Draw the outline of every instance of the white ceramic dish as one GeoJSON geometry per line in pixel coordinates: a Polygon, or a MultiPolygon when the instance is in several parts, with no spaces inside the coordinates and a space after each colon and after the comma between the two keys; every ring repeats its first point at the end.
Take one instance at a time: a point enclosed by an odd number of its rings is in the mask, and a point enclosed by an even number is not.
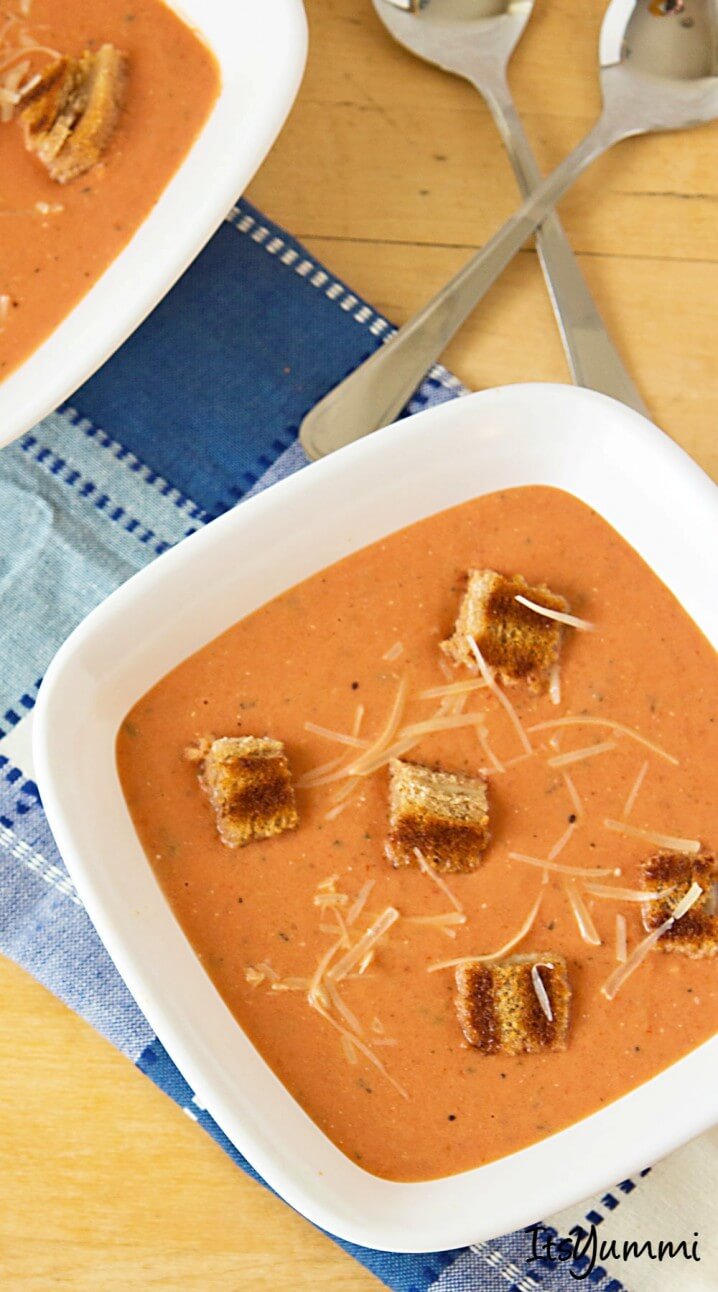
{"type": "Polygon", "coordinates": [[[201,33],[220,63],[222,91],[199,137],[153,209],[122,252],[49,338],[0,385],[0,447],[23,433],[76,390],[114,352],[151,311],[201,250],[258,168],[278,134],[299,88],[306,55],[306,20],[300,0],[168,0],[181,16],[201,33]]]}
{"type": "Polygon", "coordinates": [[[718,642],[718,605],[706,599],[705,559],[718,550],[718,492],[698,467],[662,433],[636,414],[605,397],[567,387],[526,385],[473,395],[419,414],[343,450],[241,505],[165,555],[115,593],[78,628],[55,658],[40,692],[35,729],[36,769],[50,824],[87,909],[123,977],[166,1048],[224,1131],[275,1189],[315,1223],[360,1244],[401,1251],[446,1249],[502,1233],[561,1208],[645,1166],[718,1120],[717,1037],[653,1080],[595,1115],[530,1148],[465,1174],[417,1185],[390,1183],[365,1173],[329,1142],[272,1074],[224,1005],[174,919],[138,842],[121,793],[115,765],[114,742],[121,720],[135,701],[166,672],[235,621],[297,581],[397,528],[484,492],[529,482],[566,488],[601,512],[655,569],[707,635],[718,642]]]}

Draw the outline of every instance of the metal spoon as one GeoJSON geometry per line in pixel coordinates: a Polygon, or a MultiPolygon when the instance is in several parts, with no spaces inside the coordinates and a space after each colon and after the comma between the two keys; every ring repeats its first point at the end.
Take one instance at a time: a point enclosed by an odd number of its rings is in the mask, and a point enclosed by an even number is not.
{"type": "Polygon", "coordinates": [[[612,0],[603,22],[599,51],[604,110],[592,130],[562,164],[538,186],[511,218],[423,310],[398,331],[362,365],[313,408],[301,424],[300,439],[310,457],[317,458],[385,425],[399,414],[431,366],[498,276],[572,183],[593,160],[623,138],[656,130],[672,130],[698,125],[718,118],[718,0],[612,0]]]}
{"type": "MultiPolygon", "coordinates": [[[[485,98],[503,139],[524,197],[540,183],[541,176],[511,96],[507,78],[508,62],[532,14],[535,0],[432,0],[409,9],[397,7],[397,0],[373,0],[375,11],[391,36],[401,45],[419,57],[467,79],[485,98]]],[[[538,232],[537,248],[574,382],[616,397],[646,415],[647,410],[605,328],[556,213],[549,214],[538,232]]]]}

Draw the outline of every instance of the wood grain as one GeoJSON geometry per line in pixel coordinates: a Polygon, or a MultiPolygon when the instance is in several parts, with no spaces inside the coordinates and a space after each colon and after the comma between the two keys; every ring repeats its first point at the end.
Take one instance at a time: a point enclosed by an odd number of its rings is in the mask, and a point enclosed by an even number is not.
{"type": "MultiPolygon", "coordinates": [[[[373,1277],[265,1190],[246,1179],[208,1138],[90,1029],[12,964],[0,961],[0,1096],[5,1111],[0,1139],[0,1288],[36,1292],[55,1287],[81,1292],[168,1290],[281,1292],[299,1288],[352,1292],[379,1286],[373,1277]]],[[[304,86],[284,134],[250,189],[250,198],[304,241],[311,251],[397,323],[406,318],[486,239],[517,202],[515,183],[485,107],[469,87],[413,60],[388,40],[365,0],[310,0],[311,56],[304,86]]],[[[597,164],[561,205],[565,225],[599,306],[658,423],[708,469],[718,474],[718,386],[714,371],[718,342],[718,171],[715,165],[718,126],[686,134],[633,140],[597,164]]],[[[512,83],[541,164],[550,168],[578,139],[600,107],[594,58],[602,1],[543,0],[512,65],[512,83]]],[[[534,252],[526,248],[451,346],[445,361],[470,387],[566,377],[565,363],[534,252]]]]}

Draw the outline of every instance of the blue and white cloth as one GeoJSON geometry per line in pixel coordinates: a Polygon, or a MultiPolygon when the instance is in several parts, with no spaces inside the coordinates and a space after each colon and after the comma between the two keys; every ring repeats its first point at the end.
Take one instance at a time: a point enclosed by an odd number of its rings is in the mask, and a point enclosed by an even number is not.
{"type": "MultiPolygon", "coordinates": [[[[242,1170],[255,1174],[201,1107],[137,1008],[94,932],[51,837],[33,779],[28,727],[41,677],[58,646],[89,611],[134,572],[221,512],[307,462],[295,439],[303,414],[378,345],[390,330],[390,324],[246,202],[238,206],[179,284],[117,355],[64,406],[0,456],[0,949],[90,1022],[218,1141],[242,1170]]],[[[550,1222],[546,1234],[598,1236],[598,1260],[563,1249],[547,1257],[544,1234],[533,1255],[531,1234],[524,1231],[468,1249],[424,1256],[394,1255],[343,1245],[396,1292],[563,1292],[581,1279],[599,1292],[705,1291],[718,1287],[714,1200],[718,1193],[718,1137],[698,1141],[653,1170],[550,1222]],[[653,1261],[649,1255],[623,1261],[624,1240],[692,1239],[698,1230],[702,1262],[653,1261]],[[600,1240],[614,1241],[616,1254],[601,1260],[600,1240]]],[[[461,394],[459,382],[437,367],[414,399],[411,410],[461,394]]]]}

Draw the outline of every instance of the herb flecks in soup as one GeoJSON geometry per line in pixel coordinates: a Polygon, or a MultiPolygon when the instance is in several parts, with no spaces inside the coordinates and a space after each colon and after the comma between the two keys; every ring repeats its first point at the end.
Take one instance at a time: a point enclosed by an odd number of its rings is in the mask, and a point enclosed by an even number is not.
{"type": "Polygon", "coordinates": [[[597,515],[566,493],[534,486],[487,496],[427,519],[343,560],[257,610],[175,669],[135,706],[118,735],[118,766],[135,826],[169,901],[221,995],[265,1059],[320,1127],[353,1159],[374,1173],[397,1180],[426,1179],[480,1165],[541,1139],[625,1094],[712,1036],[718,1025],[714,891],[716,825],[712,775],[718,753],[715,653],[676,601],[630,547],[597,515]],[[297,827],[232,848],[221,841],[216,813],[184,751],[219,738],[281,741],[296,799],[297,827]],[[522,583],[502,612],[539,632],[542,660],[513,681],[491,653],[480,573],[522,583]]]}
{"type": "Polygon", "coordinates": [[[152,209],[205,122],[219,89],[219,69],[211,52],[194,31],[162,0],[44,0],[8,0],[0,17],[0,381],[8,375],[46,339],[116,257],[152,209]]]}

